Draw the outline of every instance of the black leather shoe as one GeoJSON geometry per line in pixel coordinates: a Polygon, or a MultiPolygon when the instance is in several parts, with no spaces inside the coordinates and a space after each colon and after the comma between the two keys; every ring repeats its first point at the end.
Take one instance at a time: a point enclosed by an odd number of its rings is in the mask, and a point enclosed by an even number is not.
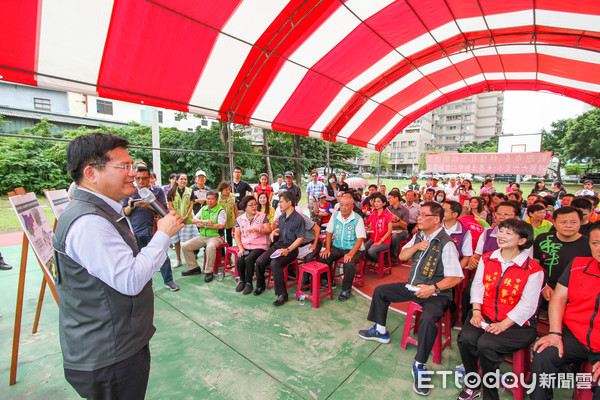
{"type": "Polygon", "coordinates": [[[275,306],[280,306],[284,304],[284,303],[288,301],[288,295],[286,292],[285,294],[279,295],[273,304],[275,306]]]}
{"type": "Polygon", "coordinates": [[[252,283],[246,283],[245,287],[243,291],[243,294],[246,295],[250,294],[252,292],[253,288],[253,287],[252,283]]]}
{"type": "Polygon", "coordinates": [[[241,292],[245,288],[246,284],[244,281],[240,281],[236,287],[235,291],[237,292],[241,292]]]}
{"type": "Polygon", "coordinates": [[[260,295],[261,294],[265,291],[265,288],[257,287],[257,288],[254,292],[253,294],[256,296],[260,295]]]}
{"type": "Polygon", "coordinates": [[[212,273],[206,273],[204,279],[205,282],[211,282],[213,280],[214,274],[212,273]]]}
{"type": "Polygon", "coordinates": [[[190,270],[184,271],[182,271],[182,276],[188,276],[201,274],[201,270],[200,267],[197,267],[190,270]]]}

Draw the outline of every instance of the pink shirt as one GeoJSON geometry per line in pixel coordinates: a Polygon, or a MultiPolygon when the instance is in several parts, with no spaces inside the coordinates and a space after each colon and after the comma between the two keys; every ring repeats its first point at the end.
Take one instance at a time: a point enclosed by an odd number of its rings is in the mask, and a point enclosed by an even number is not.
{"type": "MultiPolygon", "coordinates": [[[[388,229],[388,223],[393,223],[393,216],[388,210],[383,210],[380,216],[376,211],[372,211],[367,220],[367,224],[372,231],[369,238],[372,242],[376,242],[380,240],[387,233],[388,229]]],[[[391,234],[383,243],[388,245],[391,244],[391,234]]]]}

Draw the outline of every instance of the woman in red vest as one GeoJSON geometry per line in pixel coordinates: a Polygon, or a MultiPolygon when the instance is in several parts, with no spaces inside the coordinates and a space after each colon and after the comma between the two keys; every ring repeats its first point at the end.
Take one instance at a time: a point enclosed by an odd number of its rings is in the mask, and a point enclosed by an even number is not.
{"type": "MultiPolygon", "coordinates": [[[[530,397],[534,400],[553,399],[553,387],[539,385],[543,374],[557,385],[561,381],[559,369],[563,364],[586,362],[593,364],[593,376],[586,383],[592,390],[594,399],[600,398],[600,390],[598,383],[600,375],[600,319],[598,312],[600,301],[600,222],[591,223],[588,235],[592,257],[575,257],[570,265],[566,267],[557,283],[549,305],[549,334],[540,339],[534,346],[534,355],[531,370],[538,383],[530,397]]],[[[584,395],[578,398],[589,398],[584,395]]]]}
{"type": "MultiPolygon", "coordinates": [[[[478,361],[483,374],[496,372],[506,355],[528,346],[536,340],[535,315],[544,279],[544,270],[523,251],[533,245],[533,229],[531,225],[521,220],[507,219],[500,224],[497,236],[498,250],[484,254],[481,258],[472,284],[471,301],[473,308],[469,316],[470,322],[466,323],[458,337],[458,345],[466,373],[474,378],[478,371],[478,361]]],[[[465,385],[457,399],[475,399],[480,397],[480,388],[468,385],[473,383],[466,374],[465,385]]],[[[484,383],[483,388],[484,400],[498,399],[498,389],[493,387],[487,387],[484,383]]]]}

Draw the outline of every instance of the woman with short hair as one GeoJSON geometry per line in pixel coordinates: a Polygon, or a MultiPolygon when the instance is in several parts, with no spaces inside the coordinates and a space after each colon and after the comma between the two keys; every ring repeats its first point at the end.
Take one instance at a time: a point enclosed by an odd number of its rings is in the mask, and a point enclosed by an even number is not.
{"type": "MultiPolygon", "coordinates": [[[[252,196],[246,196],[239,202],[239,208],[243,213],[237,217],[235,224],[235,239],[238,249],[238,257],[236,265],[240,280],[235,290],[240,293],[242,290],[244,295],[251,293],[253,289],[253,281],[256,259],[269,247],[269,239],[268,235],[272,231],[270,223],[267,217],[264,213],[258,212],[258,205],[256,199],[252,196]]],[[[263,292],[258,287],[254,294],[258,295],[263,292]]]]}

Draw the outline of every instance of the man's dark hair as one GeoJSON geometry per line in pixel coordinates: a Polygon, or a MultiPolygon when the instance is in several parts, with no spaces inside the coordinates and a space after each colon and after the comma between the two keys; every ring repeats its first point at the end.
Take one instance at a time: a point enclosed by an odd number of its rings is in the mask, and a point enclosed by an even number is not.
{"type": "Polygon", "coordinates": [[[399,200],[401,199],[401,195],[399,191],[393,190],[388,194],[388,197],[394,197],[398,199],[399,200]]]}
{"type": "Polygon", "coordinates": [[[540,198],[542,197],[537,194],[533,193],[532,193],[528,195],[527,198],[528,200],[531,197],[535,197],[540,198]]]}
{"type": "Polygon", "coordinates": [[[576,208],[581,209],[587,210],[591,212],[593,209],[593,202],[590,200],[586,198],[582,197],[577,197],[571,202],[571,206],[576,208]]]}
{"type": "Polygon", "coordinates": [[[578,215],[581,222],[583,219],[583,214],[581,210],[573,206],[565,206],[567,207],[563,207],[556,209],[553,213],[553,220],[556,221],[557,217],[560,215],[568,214],[576,212],[578,215]]]}
{"type": "Polygon", "coordinates": [[[429,207],[432,215],[439,217],[440,224],[442,222],[444,214],[444,211],[442,206],[435,202],[431,201],[432,202],[427,202],[422,205],[421,208],[425,207],[429,207]]]}
{"type": "Polygon", "coordinates": [[[285,190],[285,191],[279,193],[280,200],[284,200],[292,203],[292,206],[295,206],[296,199],[294,195],[289,191],[285,190]]]}
{"type": "Polygon", "coordinates": [[[496,197],[502,199],[500,200],[506,201],[508,200],[506,195],[500,192],[495,192],[491,194],[492,199],[493,198],[496,197]]]}
{"type": "Polygon", "coordinates": [[[141,165],[137,167],[137,172],[142,172],[146,171],[149,173],[149,177],[151,174],[149,168],[145,166],[141,165]]]}
{"type": "Polygon", "coordinates": [[[372,184],[368,186],[369,189],[374,188],[377,190],[377,185],[373,184],[372,184]]]}
{"type": "Polygon", "coordinates": [[[534,230],[532,225],[522,220],[516,219],[508,219],[499,224],[499,229],[505,228],[510,230],[514,232],[521,238],[527,239],[526,243],[522,245],[518,245],[519,250],[523,251],[522,250],[530,248],[534,242],[534,230]]]}
{"type": "Polygon", "coordinates": [[[407,190],[405,193],[405,195],[409,193],[409,192],[413,193],[414,196],[415,192],[414,190],[407,190]]]}
{"type": "Polygon", "coordinates": [[[545,200],[542,198],[541,198],[537,200],[532,204],[540,204],[544,206],[546,209],[549,205],[549,203],[545,200]]]}
{"type": "Polygon", "coordinates": [[[586,195],[582,197],[589,200],[593,203],[594,208],[595,207],[599,204],[600,200],[600,198],[599,198],[595,196],[590,195],[586,195]]]}
{"type": "Polygon", "coordinates": [[[431,188],[427,188],[425,192],[425,193],[430,192],[434,194],[435,196],[435,189],[431,188]]]}
{"type": "Polygon", "coordinates": [[[234,166],[233,171],[240,170],[238,171],[243,172],[242,168],[240,167],[242,166],[236,166],[238,165],[234,166]]]}
{"type": "Polygon", "coordinates": [[[459,202],[451,200],[446,200],[445,203],[450,205],[450,211],[453,213],[457,213],[459,218],[462,213],[463,209],[463,207],[459,202]]]}
{"type": "Polygon", "coordinates": [[[209,196],[214,196],[217,201],[218,199],[218,193],[212,190],[211,190],[206,193],[207,198],[209,196]]]}
{"type": "Polygon", "coordinates": [[[543,200],[549,205],[551,206],[555,206],[556,205],[556,201],[555,197],[551,195],[546,195],[548,196],[543,196],[542,199],[543,200]]]}
{"type": "Polygon", "coordinates": [[[591,232],[596,230],[600,230],[600,221],[597,221],[590,224],[589,223],[588,232],[588,237],[592,236],[591,235],[591,232]]]}
{"type": "Polygon", "coordinates": [[[563,198],[564,199],[566,197],[570,197],[575,198],[575,195],[571,193],[568,193],[564,195],[563,198]]]}
{"type": "Polygon", "coordinates": [[[546,210],[546,208],[543,204],[539,203],[536,202],[527,208],[527,214],[530,216],[537,211],[546,210]]]}
{"type": "Polygon", "coordinates": [[[519,218],[521,214],[521,208],[519,204],[515,202],[511,201],[500,202],[496,207],[496,212],[498,211],[499,207],[503,206],[506,207],[510,207],[514,210],[515,218],[519,218]]]}
{"type": "Polygon", "coordinates": [[[276,179],[281,178],[283,178],[283,175],[282,174],[278,174],[276,177],[276,179]]]}
{"type": "Polygon", "coordinates": [[[241,199],[239,205],[238,204],[238,209],[240,213],[245,212],[245,210],[249,202],[253,200],[256,201],[254,197],[255,196],[248,195],[250,196],[246,196],[241,199]]]}
{"type": "MultiPolygon", "coordinates": [[[[80,184],[83,177],[83,171],[86,166],[94,164],[104,164],[110,161],[110,157],[106,154],[110,151],[119,148],[127,148],[129,144],[127,140],[115,135],[107,134],[99,132],[94,132],[74,139],[68,146],[66,154],[67,171],[76,184],[80,184]]],[[[97,166],[96,168],[101,169],[105,167],[97,166]]]]}

